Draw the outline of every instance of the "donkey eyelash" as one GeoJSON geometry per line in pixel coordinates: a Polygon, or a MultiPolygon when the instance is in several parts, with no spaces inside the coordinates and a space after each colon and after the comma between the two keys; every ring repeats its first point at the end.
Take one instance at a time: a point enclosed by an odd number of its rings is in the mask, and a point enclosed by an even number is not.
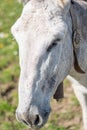
{"type": "Polygon", "coordinates": [[[47,48],[47,52],[49,52],[53,47],[57,46],[57,42],[61,41],[61,39],[56,39],[58,40],[54,40],[51,45],[47,48]]]}

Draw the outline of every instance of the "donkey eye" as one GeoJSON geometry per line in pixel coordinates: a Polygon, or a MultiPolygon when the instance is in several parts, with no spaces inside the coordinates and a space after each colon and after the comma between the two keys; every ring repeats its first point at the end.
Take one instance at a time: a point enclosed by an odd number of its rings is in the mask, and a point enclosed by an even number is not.
{"type": "Polygon", "coordinates": [[[51,45],[47,48],[47,52],[51,51],[51,49],[55,47],[56,45],[57,47],[58,42],[62,39],[56,39],[58,40],[54,40],[51,45]]]}

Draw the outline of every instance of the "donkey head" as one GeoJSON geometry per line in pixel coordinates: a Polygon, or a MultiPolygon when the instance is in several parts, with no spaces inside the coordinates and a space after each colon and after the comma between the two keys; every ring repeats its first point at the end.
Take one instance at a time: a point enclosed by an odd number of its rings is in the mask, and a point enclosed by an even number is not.
{"type": "Polygon", "coordinates": [[[50,100],[54,94],[57,88],[57,87],[60,83],[66,76],[68,74],[73,62],[73,56],[71,34],[72,34],[71,30],[71,26],[69,14],[70,0],[30,0],[24,7],[22,14],[15,24],[14,24],[12,28],[12,32],[14,36],[17,41],[19,46],[20,68],[21,68],[19,84],[19,102],[17,110],[17,116],[18,120],[34,128],[39,128],[43,126],[46,122],[48,118],[51,109],[50,106],[50,100]]]}

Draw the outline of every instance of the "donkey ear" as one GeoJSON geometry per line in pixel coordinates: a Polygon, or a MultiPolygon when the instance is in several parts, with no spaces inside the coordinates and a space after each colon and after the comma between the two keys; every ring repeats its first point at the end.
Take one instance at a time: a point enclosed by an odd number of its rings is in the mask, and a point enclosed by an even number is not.
{"type": "Polygon", "coordinates": [[[61,82],[57,88],[57,89],[53,97],[55,99],[58,101],[60,99],[64,97],[63,88],[63,82],[61,82]]]}

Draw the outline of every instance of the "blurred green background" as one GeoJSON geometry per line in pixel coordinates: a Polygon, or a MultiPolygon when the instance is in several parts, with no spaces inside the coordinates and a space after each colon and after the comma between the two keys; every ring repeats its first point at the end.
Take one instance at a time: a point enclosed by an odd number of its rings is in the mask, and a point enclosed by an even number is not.
{"type": "MultiPolygon", "coordinates": [[[[18,96],[17,91],[18,87],[18,80],[20,68],[19,69],[18,51],[18,47],[16,43],[16,42],[11,34],[10,29],[11,27],[20,15],[22,10],[23,6],[16,1],[18,0],[0,0],[0,130],[29,130],[29,128],[22,124],[17,121],[15,115],[15,111],[17,106],[18,100],[18,96]]],[[[70,84],[69,81],[65,80],[65,98],[57,103],[56,101],[52,100],[51,102],[52,110],[51,114],[47,123],[42,129],[43,130],[80,130],[82,124],[80,123],[82,122],[81,115],[81,110],[78,102],[74,95],[70,84]]]]}

